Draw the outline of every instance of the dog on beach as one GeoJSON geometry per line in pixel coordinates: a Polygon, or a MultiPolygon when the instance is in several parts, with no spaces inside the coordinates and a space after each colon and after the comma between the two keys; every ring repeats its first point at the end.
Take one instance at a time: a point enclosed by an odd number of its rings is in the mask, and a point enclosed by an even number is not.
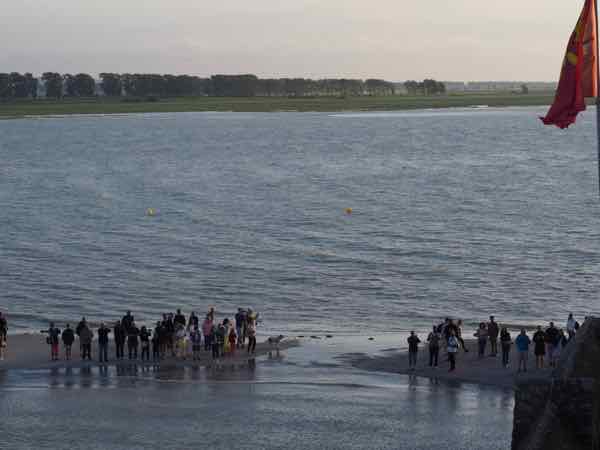
{"type": "Polygon", "coordinates": [[[268,338],[268,343],[270,344],[271,348],[275,347],[275,349],[279,350],[279,345],[285,337],[286,336],[280,335],[278,336],[273,336],[268,338]]]}

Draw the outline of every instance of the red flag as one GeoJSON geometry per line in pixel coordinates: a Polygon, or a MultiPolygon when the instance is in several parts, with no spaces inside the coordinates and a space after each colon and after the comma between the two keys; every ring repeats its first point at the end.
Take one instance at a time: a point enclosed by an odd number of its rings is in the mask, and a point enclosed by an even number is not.
{"type": "Polygon", "coordinates": [[[586,109],[585,97],[596,97],[598,92],[598,64],[596,26],[596,9],[595,0],[586,0],[577,24],[570,38],[564,60],[555,99],[546,116],[540,119],[547,125],[553,124],[561,128],[565,128],[574,123],[578,113],[586,109]]]}

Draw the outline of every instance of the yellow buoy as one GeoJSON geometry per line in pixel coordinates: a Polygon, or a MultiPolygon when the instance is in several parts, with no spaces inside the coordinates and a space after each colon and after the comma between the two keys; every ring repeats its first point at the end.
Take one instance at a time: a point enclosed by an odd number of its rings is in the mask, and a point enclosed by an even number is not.
{"type": "Polygon", "coordinates": [[[156,213],[155,209],[153,208],[147,208],[146,213],[149,216],[154,216],[156,213]]]}
{"type": "Polygon", "coordinates": [[[346,208],[345,211],[345,213],[349,215],[352,214],[353,211],[352,208],[346,208]]]}

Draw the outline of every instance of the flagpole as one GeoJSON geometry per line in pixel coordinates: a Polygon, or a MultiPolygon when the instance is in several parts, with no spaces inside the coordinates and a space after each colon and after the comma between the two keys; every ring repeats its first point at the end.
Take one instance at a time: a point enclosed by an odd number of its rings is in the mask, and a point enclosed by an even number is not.
{"type": "Polygon", "coordinates": [[[594,0],[595,14],[596,19],[595,23],[596,31],[596,37],[595,41],[596,49],[596,77],[597,81],[596,102],[596,114],[597,136],[598,169],[598,180],[599,196],[600,194],[600,91],[600,61],[598,61],[600,55],[599,51],[600,47],[599,42],[599,36],[598,32],[599,28],[598,23],[599,20],[598,15],[599,10],[598,7],[598,0],[594,0]]]}

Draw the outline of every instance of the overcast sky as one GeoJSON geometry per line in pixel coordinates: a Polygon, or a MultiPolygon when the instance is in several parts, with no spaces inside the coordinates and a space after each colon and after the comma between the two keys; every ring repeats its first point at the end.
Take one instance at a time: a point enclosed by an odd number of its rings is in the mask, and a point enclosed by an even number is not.
{"type": "Polygon", "coordinates": [[[583,4],[583,0],[506,0],[500,1],[456,0],[18,0],[3,2],[0,17],[0,72],[15,71],[39,73],[45,71],[98,73],[102,71],[125,72],[185,73],[203,76],[218,73],[253,73],[260,76],[345,77],[376,77],[394,80],[433,78],[444,80],[556,80],[567,41],[583,4]]]}

